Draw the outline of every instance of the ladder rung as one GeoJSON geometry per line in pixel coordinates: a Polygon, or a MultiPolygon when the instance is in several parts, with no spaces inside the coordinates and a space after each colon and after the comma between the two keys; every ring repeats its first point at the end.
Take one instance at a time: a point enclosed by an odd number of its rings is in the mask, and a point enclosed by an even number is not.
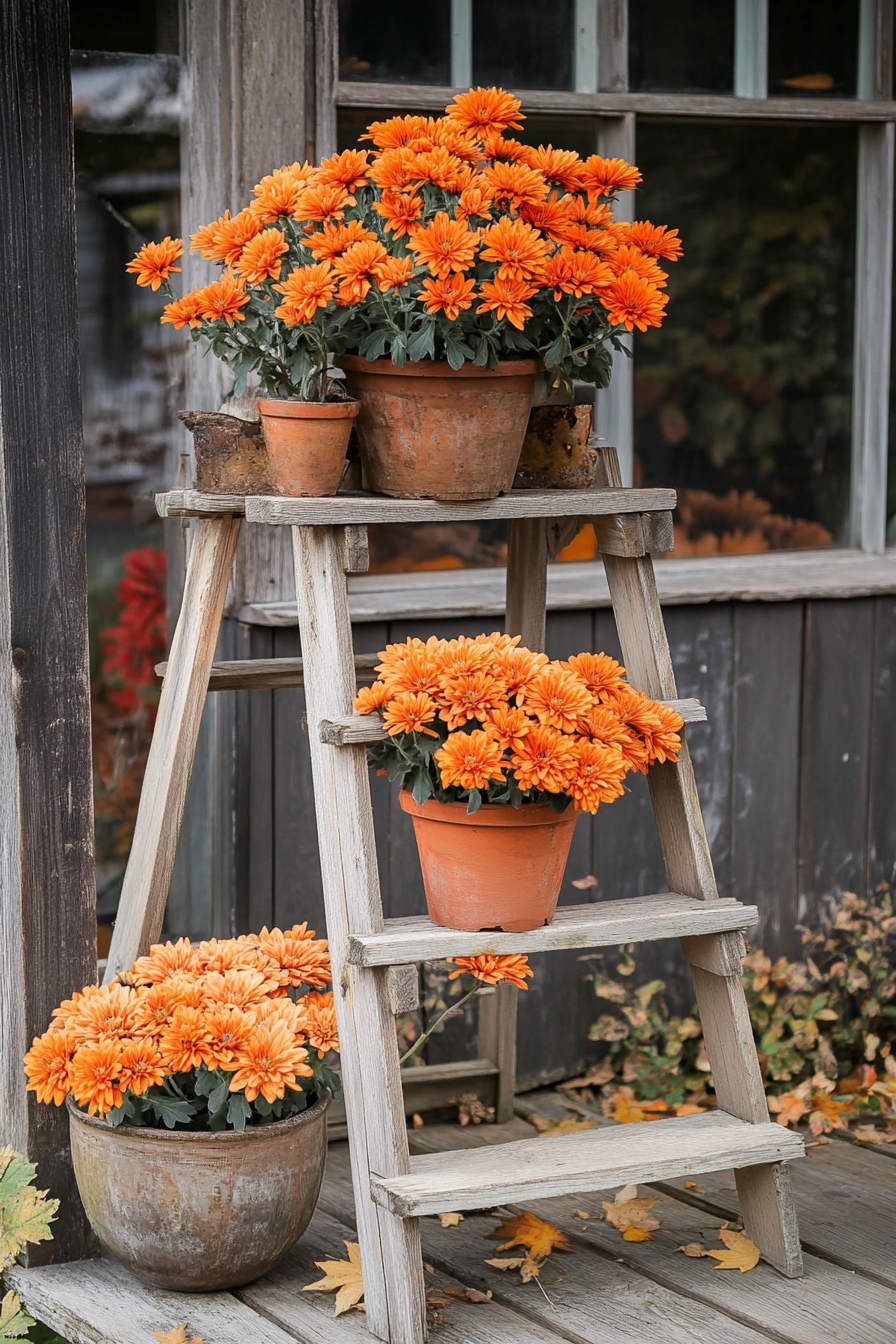
{"type": "Polygon", "coordinates": [[[410,1174],[388,1178],[371,1175],[372,1199],[400,1217],[415,1217],[473,1208],[483,1208],[529,1200],[665,1180],[712,1171],[793,1160],[804,1155],[803,1138],[778,1123],[751,1124],[719,1111],[641,1124],[600,1127],[583,1132],[521,1140],[506,1144],[412,1156],[410,1174]]]}
{"type": "MultiPolygon", "coordinates": [[[[330,745],[346,746],[384,741],[388,736],[379,719],[371,715],[354,714],[335,720],[323,720],[320,725],[320,740],[330,745]]],[[[679,713],[685,722],[703,722],[707,720],[706,708],[696,699],[675,699],[660,701],[679,713]]]]}
{"type": "Polygon", "coordinates": [[[727,898],[707,902],[672,892],[629,899],[611,900],[584,905],[558,907],[552,923],[527,932],[465,931],[440,926],[423,916],[386,920],[383,932],[350,935],[348,958],[355,965],[375,967],[482,954],[514,954],[605,946],[733,931],[750,927],[758,921],[758,909],[727,898]]]}
{"type": "MultiPolygon", "coordinates": [[[[268,659],[221,661],[213,664],[208,685],[208,692],[238,689],[278,689],[304,686],[303,662],[301,658],[276,658],[268,659]]],[[[371,685],[376,679],[376,668],[381,656],[375,652],[354,655],[357,685],[371,685]]],[[[167,661],[156,665],[154,669],[157,676],[164,678],[168,665],[167,661]]]]}

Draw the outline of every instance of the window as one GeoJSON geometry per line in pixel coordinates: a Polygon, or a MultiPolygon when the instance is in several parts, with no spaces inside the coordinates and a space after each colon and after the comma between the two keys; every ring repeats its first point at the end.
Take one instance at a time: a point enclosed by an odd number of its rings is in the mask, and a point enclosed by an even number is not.
{"type": "Polygon", "coordinates": [[[735,9],[733,0],[716,0],[709,6],[702,0],[684,0],[673,6],[662,0],[629,0],[629,77],[631,90],[709,92],[733,92],[735,9]]]}
{"type": "Polygon", "coordinates": [[[478,86],[500,85],[507,88],[564,90],[573,88],[574,12],[573,0],[553,0],[548,8],[542,0],[472,0],[472,82],[478,86]]]}
{"type": "Polygon", "coordinates": [[[451,12],[450,0],[428,0],[424,6],[413,0],[393,0],[388,4],[371,4],[369,0],[339,0],[339,45],[340,79],[352,81],[428,83],[446,85],[450,83],[451,12]]]}
{"type": "Polygon", "coordinates": [[[771,97],[803,97],[854,98],[857,92],[859,21],[859,0],[839,0],[836,4],[820,5],[812,0],[770,0],[768,44],[769,58],[768,90],[771,97]]]}

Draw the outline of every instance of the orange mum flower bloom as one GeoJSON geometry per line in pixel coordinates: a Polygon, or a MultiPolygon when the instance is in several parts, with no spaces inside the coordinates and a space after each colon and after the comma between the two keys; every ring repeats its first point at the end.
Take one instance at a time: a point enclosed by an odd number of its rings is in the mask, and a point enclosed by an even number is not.
{"type": "Polygon", "coordinates": [[[330,262],[324,261],[305,267],[294,267],[284,282],[273,288],[284,295],[284,300],[274,312],[286,325],[293,326],[310,322],[319,308],[325,308],[336,292],[337,283],[330,262]]]}
{"type": "Polygon", "coordinates": [[[390,257],[377,268],[376,273],[378,285],[385,292],[405,286],[412,277],[414,269],[414,262],[412,258],[406,257],[390,257]]]}
{"type": "Polygon", "coordinates": [[[455,274],[443,278],[425,279],[422,287],[426,297],[426,309],[429,313],[444,311],[449,320],[455,321],[460,311],[468,309],[472,306],[475,287],[474,281],[455,274]]]}
{"type": "Polygon", "coordinates": [[[71,1087],[71,1061],[76,1045],[74,1037],[63,1029],[50,1031],[40,1038],[34,1038],[32,1047],[24,1057],[25,1072],[28,1078],[27,1090],[36,1092],[39,1102],[46,1103],[53,1102],[58,1106],[63,1103],[71,1087]]]}
{"type": "Polygon", "coordinates": [[[210,1035],[206,1022],[206,1014],[202,1009],[178,1004],[173,1014],[170,1022],[161,1035],[159,1046],[165,1064],[171,1072],[186,1072],[198,1066],[202,1061],[210,1040],[210,1035]]]}
{"type": "Polygon", "coordinates": [[[500,781],[504,780],[504,765],[502,748],[490,732],[480,729],[468,734],[462,732],[452,733],[441,748],[434,753],[434,758],[440,770],[442,785],[446,788],[455,785],[467,790],[487,788],[489,781],[493,779],[500,781]]]}
{"type": "Polygon", "coordinates": [[[300,193],[293,213],[296,218],[307,221],[323,223],[329,220],[340,220],[344,218],[345,209],[353,200],[343,186],[336,184],[319,184],[315,183],[304,188],[300,193]]]}
{"type": "Polygon", "coordinates": [[[410,167],[412,181],[429,182],[447,192],[459,192],[467,171],[462,161],[451,153],[447,148],[440,146],[425,152],[418,152],[410,167]]]}
{"type": "Polygon", "coordinates": [[[547,724],[568,733],[574,732],[579,717],[591,708],[592,700],[591,694],[575,674],[557,665],[548,665],[530,685],[525,694],[524,704],[526,712],[537,717],[542,724],[547,724]]]}
{"type": "Polygon", "coordinates": [[[601,743],[606,746],[629,750],[634,740],[634,734],[622,721],[611,705],[598,704],[581,717],[577,726],[579,733],[601,743]]]}
{"type": "Polygon", "coordinates": [[[390,694],[401,691],[423,692],[429,695],[437,695],[440,690],[441,665],[428,648],[414,648],[385,674],[384,685],[390,694]]]}
{"type": "Polygon", "coordinates": [[[118,1082],[121,1048],[116,1040],[106,1039],[92,1044],[82,1045],[74,1056],[71,1067],[71,1091],[80,1106],[87,1106],[89,1114],[103,1116],[123,1101],[123,1094],[118,1082]]]}
{"type": "Polygon", "coordinates": [[[227,1068],[232,1065],[239,1051],[246,1046],[255,1030],[255,1018],[234,1005],[221,1005],[206,1013],[208,1039],[203,1048],[203,1058],[209,1070],[218,1067],[227,1068]]]}
{"type": "Polygon", "coordinates": [[[153,945],[148,955],[138,958],[131,968],[130,975],[134,983],[152,985],[157,984],[180,971],[196,972],[198,961],[196,952],[187,938],[181,938],[175,942],[153,945]]]}
{"type": "Polygon", "coordinates": [[[575,767],[575,759],[571,740],[553,727],[534,723],[529,733],[521,742],[511,757],[511,767],[522,791],[533,788],[559,794],[565,792],[568,781],[575,767]]]}
{"type": "Polygon", "coordinates": [[[663,311],[669,296],[659,291],[646,280],[628,271],[605,287],[602,291],[601,298],[607,310],[609,321],[613,324],[624,325],[630,331],[635,327],[644,332],[649,327],[660,327],[663,317],[663,311]]]}
{"type": "Polygon", "coordinates": [[[353,707],[359,714],[368,714],[380,709],[389,698],[390,692],[386,685],[381,681],[377,681],[372,686],[360,688],[358,695],[353,701],[353,707]]]}
{"type": "Polygon", "coordinates": [[[482,283],[480,291],[483,301],[477,308],[477,314],[495,310],[499,319],[507,318],[517,329],[523,330],[526,319],[532,315],[532,310],[525,301],[535,293],[535,287],[519,281],[505,280],[497,276],[493,282],[486,281],[482,283]]]}
{"type": "Polygon", "coordinates": [[[531,151],[531,147],[524,145],[513,137],[504,137],[500,132],[488,132],[483,136],[481,153],[480,157],[511,162],[526,161],[531,151]]]}
{"type": "Polygon", "coordinates": [[[486,665],[490,660],[489,651],[482,641],[463,636],[447,641],[436,641],[435,653],[441,666],[440,685],[442,678],[463,672],[472,672],[485,669],[486,665]]]}
{"type": "Polygon", "coordinates": [[[634,273],[660,289],[667,284],[667,276],[654,259],[633,245],[627,244],[615,249],[609,259],[608,264],[613,274],[617,277],[625,273],[634,273]]]}
{"type": "Polygon", "coordinates": [[[297,1029],[302,1032],[310,1044],[322,1054],[332,1050],[339,1052],[339,1042],[333,992],[322,994],[312,991],[302,996],[296,1005],[297,1029]]]}
{"type": "Polygon", "coordinates": [[[311,166],[294,164],[290,167],[283,167],[264,177],[254,188],[254,199],[248,206],[249,211],[263,224],[273,224],[283,215],[292,215],[303,185],[315,171],[311,166]]]}
{"type": "Polygon", "coordinates": [[[536,280],[544,267],[545,258],[551,245],[530,225],[524,221],[503,216],[496,224],[483,230],[482,237],[485,244],[480,255],[482,260],[499,262],[498,278],[515,281],[522,280],[536,280]]]}
{"type": "Polygon", "coordinates": [[[458,94],[446,109],[446,116],[458,126],[481,137],[488,132],[501,132],[509,128],[521,129],[520,100],[499,88],[486,89],[479,87],[466,93],[458,94]]]}
{"type": "Polygon", "coordinates": [[[408,247],[417,253],[419,261],[427,266],[433,276],[444,278],[452,271],[460,272],[472,264],[478,243],[478,233],[469,230],[464,222],[451,219],[447,212],[438,212],[428,228],[419,228],[408,243],[408,247]]]}
{"type": "Polygon", "coordinates": [[[551,146],[545,147],[540,145],[537,149],[525,147],[525,158],[529,166],[540,172],[547,181],[555,183],[566,191],[573,192],[579,190],[582,185],[582,161],[575,151],[555,149],[551,146]]]}
{"type": "Polygon", "coordinates": [[[204,259],[216,261],[220,259],[216,241],[218,232],[223,225],[231,219],[230,211],[226,210],[219,218],[201,227],[191,235],[191,251],[197,251],[204,259]]]}
{"type": "Polygon", "coordinates": [[[134,1016],[138,1000],[137,993],[133,988],[115,982],[102,988],[101,992],[83,1000],[76,1015],[70,1020],[69,1029],[77,1043],[131,1035],[134,1028],[134,1016]]]}
{"type": "Polygon", "coordinates": [[[608,654],[584,652],[573,656],[562,664],[579,677],[595,700],[605,702],[611,698],[624,683],[625,668],[608,654]]]}
{"type": "Polygon", "coordinates": [[[379,241],[362,241],[353,245],[333,262],[333,269],[342,279],[339,289],[338,300],[341,304],[353,303],[362,301],[370,290],[372,281],[376,279],[377,268],[388,259],[388,253],[379,241]]]}
{"type": "Polygon", "coordinates": [[[383,724],[390,736],[396,736],[416,732],[422,732],[431,737],[438,737],[438,733],[424,726],[436,719],[437,705],[428,694],[417,692],[399,692],[390,701],[383,718],[383,724]]]}
{"type": "Polygon", "coordinates": [[[491,729],[502,751],[507,750],[515,751],[522,740],[530,731],[532,723],[523,709],[502,704],[489,711],[483,721],[485,729],[491,729]]]}
{"type": "Polygon", "coordinates": [[[579,297],[596,293],[614,280],[613,273],[607,264],[598,259],[592,252],[575,249],[564,249],[563,253],[570,266],[570,277],[566,284],[566,292],[579,297]]]}
{"type": "Polygon", "coordinates": [[[230,1092],[244,1091],[247,1101],[254,1102],[260,1093],[270,1104],[283,1097],[286,1089],[300,1090],[296,1080],[297,1076],[313,1077],[313,1070],[305,1062],[308,1052],[296,1044],[295,1037],[283,1024],[274,1023],[257,1026],[249,1041],[238,1051],[236,1058],[237,1068],[230,1080],[230,1092]]]}
{"type": "Polygon", "coordinates": [[[261,232],[264,226],[262,220],[247,208],[230,219],[222,219],[214,233],[211,245],[201,254],[212,261],[222,261],[231,266],[237,263],[246,244],[261,232]]]}
{"type": "Polygon", "coordinates": [[[52,1019],[48,1031],[54,1031],[66,1029],[77,1015],[84,1001],[89,998],[102,993],[103,986],[97,985],[89,985],[82,991],[76,992],[71,999],[65,1000],[50,1014],[52,1019]]]}
{"type": "Polygon", "coordinates": [[[499,161],[487,166],[484,170],[484,174],[493,192],[494,201],[505,209],[518,210],[525,204],[534,204],[543,201],[548,193],[547,185],[542,174],[522,163],[504,163],[499,161]]]}
{"type": "Polygon", "coordinates": [[[653,701],[641,692],[624,684],[616,693],[611,704],[625,724],[641,737],[647,750],[649,763],[677,760],[681,747],[680,731],[683,727],[684,721],[679,714],[668,706],[653,701]]]}
{"type": "Polygon", "coordinates": [[[636,222],[629,225],[624,226],[625,240],[631,243],[650,256],[661,257],[675,262],[682,254],[682,246],[677,229],[668,229],[662,226],[655,226],[648,222],[636,222]]]}
{"type": "Polygon", "coordinates": [[[599,155],[592,155],[581,165],[581,186],[590,193],[600,196],[608,196],[618,191],[627,191],[632,189],[642,180],[642,176],[637,168],[628,164],[623,158],[614,158],[606,159],[599,155]]]}
{"type": "Polygon", "coordinates": [[[203,307],[201,316],[207,321],[225,320],[231,326],[235,320],[244,322],[246,314],[240,310],[249,302],[250,297],[245,291],[245,280],[225,273],[219,280],[211,283],[201,291],[203,307]]]}
{"type": "Polygon", "coordinates": [[[352,193],[366,185],[368,180],[366,175],[369,158],[368,150],[347,149],[322,161],[317,173],[317,179],[320,183],[341,185],[347,192],[352,193]]]}
{"type": "Polygon", "coordinates": [[[202,1002],[202,989],[199,983],[186,973],[180,972],[160,984],[152,986],[139,996],[134,1010],[133,1027],[134,1034],[147,1035],[159,1034],[169,1025],[178,1006],[200,1007],[202,1002]]]}
{"type": "Polygon", "coordinates": [[[373,122],[369,124],[365,133],[360,136],[360,140],[371,140],[381,151],[414,144],[427,131],[428,119],[421,116],[397,116],[382,122],[373,122]]]}
{"type": "Polygon", "coordinates": [[[315,233],[303,240],[302,246],[308,248],[316,260],[331,261],[358,241],[375,240],[376,235],[367,229],[357,219],[344,224],[329,222],[324,224],[321,232],[315,233]]]}
{"type": "Polygon", "coordinates": [[[553,192],[547,200],[523,203],[520,208],[520,216],[552,241],[561,245],[571,241],[571,230],[575,227],[568,202],[571,198],[557,199],[553,192]]]}
{"type": "Polygon", "coordinates": [[[449,958],[459,969],[449,974],[449,979],[454,979],[465,973],[469,973],[488,984],[496,984],[504,980],[522,989],[529,989],[524,977],[534,977],[534,973],[529,966],[527,955],[502,955],[484,954],[479,956],[455,957],[449,958]]]}
{"type": "Polygon", "coordinates": [[[162,1083],[168,1072],[155,1042],[150,1038],[123,1042],[119,1062],[119,1085],[123,1093],[129,1091],[136,1095],[141,1095],[152,1086],[162,1083]]]}
{"type": "Polygon", "coordinates": [[[285,932],[275,929],[268,932],[266,927],[259,936],[259,946],[273,964],[269,974],[284,987],[298,987],[304,984],[321,989],[332,979],[327,939],[314,939],[314,931],[308,931],[306,923],[285,932]]]}
{"type": "Polygon", "coordinates": [[[171,272],[180,272],[181,268],[173,265],[174,261],[181,256],[183,249],[182,240],[168,236],[159,243],[149,242],[140,249],[126,268],[127,272],[136,274],[138,287],[151,287],[155,292],[171,272]]]}
{"type": "Polygon", "coordinates": [[[508,699],[516,696],[517,704],[521,703],[527,690],[548,663],[548,657],[542,653],[536,653],[528,649],[514,647],[502,651],[496,661],[506,686],[508,699]]]}
{"type": "Polygon", "coordinates": [[[627,764],[619,750],[581,738],[574,742],[574,767],[565,790],[573,799],[577,807],[593,814],[597,812],[600,802],[609,803],[624,793],[622,782],[627,771],[627,764]]]}
{"type": "Polygon", "coordinates": [[[237,939],[218,940],[214,938],[201,942],[197,950],[197,954],[200,970],[224,972],[236,968],[264,969],[264,960],[255,943],[244,937],[237,939]]]}
{"type": "Polygon", "coordinates": [[[575,290],[572,282],[573,270],[571,258],[571,249],[565,248],[551,255],[547,260],[539,280],[541,286],[552,289],[554,299],[558,301],[566,294],[572,294],[575,290]]]}
{"type": "Polygon", "coordinates": [[[423,201],[418,195],[388,190],[383,192],[381,199],[374,203],[373,209],[386,220],[386,228],[398,238],[411,233],[423,209],[423,201]]]}
{"type": "Polygon", "coordinates": [[[267,278],[279,280],[283,263],[282,258],[288,251],[288,245],[283,233],[273,228],[267,228],[245,246],[234,268],[250,284],[260,284],[267,278]]]}
{"type": "Polygon", "coordinates": [[[173,301],[165,306],[161,320],[162,324],[168,323],[179,329],[188,323],[191,328],[199,327],[203,303],[203,290],[199,288],[189,292],[181,298],[173,301]]]}
{"type": "Polygon", "coordinates": [[[429,118],[417,148],[421,150],[426,143],[432,148],[443,147],[447,149],[456,157],[468,163],[476,163],[483,155],[476,137],[465,131],[453,121],[444,116],[437,119],[429,118]]]}
{"type": "Polygon", "coordinates": [[[224,1004],[246,1009],[253,1007],[263,998],[278,990],[279,979],[253,968],[241,967],[222,972],[207,972],[201,982],[205,1004],[224,1004]]]}
{"type": "Polygon", "coordinates": [[[416,175],[415,167],[417,156],[416,151],[408,146],[387,150],[369,168],[369,178],[383,191],[402,192],[414,183],[416,175]]]}
{"type": "Polygon", "coordinates": [[[472,217],[486,218],[490,217],[490,207],[493,197],[492,189],[485,178],[478,177],[464,188],[460,194],[458,205],[455,214],[457,220],[466,222],[472,217]]]}
{"type": "Polygon", "coordinates": [[[505,683],[487,671],[456,672],[441,679],[441,698],[444,706],[439,716],[452,731],[472,719],[482,719],[494,709],[506,695],[505,683]]]}

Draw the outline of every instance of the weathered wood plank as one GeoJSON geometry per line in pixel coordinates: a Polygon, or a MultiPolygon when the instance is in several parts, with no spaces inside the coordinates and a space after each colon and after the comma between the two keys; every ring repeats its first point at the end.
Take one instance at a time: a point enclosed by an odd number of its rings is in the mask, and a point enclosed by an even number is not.
{"type": "Polygon", "coordinates": [[[892,749],[896,736],[896,622],[896,601],[888,598],[875,600],[874,637],[874,662],[872,692],[869,775],[867,874],[868,889],[873,890],[882,880],[896,886],[896,808],[892,805],[896,792],[896,752],[892,749]]]}
{"type": "Polygon", "coordinates": [[[156,495],[155,499],[157,511],[162,518],[177,517],[215,517],[223,515],[243,516],[245,512],[245,496],[219,494],[207,494],[192,490],[174,490],[156,495]]]}
{"type": "Polygon", "coordinates": [[[381,966],[440,959],[459,955],[506,954],[606,946],[747,928],[756,920],[756,909],[724,898],[710,904],[673,892],[658,895],[573,906],[558,906],[552,923],[538,929],[517,933],[457,930],[434,924],[426,915],[385,921],[383,929],[371,934],[350,934],[348,944],[348,959],[355,965],[381,966]]]}
{"type": "Polygon", "coordinates": [[[668,1179],[670,1174],[678,1175],[791,1160],[803,1154],[802,1138],[778,1125],[743,1122],[722,1111],[653,1122],[650,1126],[613,1126],[471,1150],[413,1156],[409,1174],[390,1177],[371,1176],[371,1193],[378,1203],[402,1217],[418,1217],[437,1212],[549,1198],[562,1194],[612,1188],[619,1185],[668,1179]]]}
{"type": "Polygon", "coordinates": [[[522,645],[539,653],[544,650],[545,638],[546,594],[548,553],[547,519],[540,517],[511,518],[508,524],[508,561],[506,575],[507,588],[505,629],[508,634],[521,636],[522,645]]]}
{"type": "MultiPolygon", "coordinates": [[[[302,658],[271,658],[219,661],[213,663],[209,678],[208,691],[302,688],[305,684],[302,658]]],[[[355,654],[356,679],[359,686],[372,684],[376,679],[375,667],[380,661],[379,654],[355,654]]],[[[164,677],[168,665],[166,661],[156,665],[154,669],[157,676],[164,677]]]]}

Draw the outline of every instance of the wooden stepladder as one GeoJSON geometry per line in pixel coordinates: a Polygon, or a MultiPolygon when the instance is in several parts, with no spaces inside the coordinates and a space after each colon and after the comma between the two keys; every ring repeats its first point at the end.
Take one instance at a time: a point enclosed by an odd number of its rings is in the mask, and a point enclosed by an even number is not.
{"type": "Polygon", "coordinates": [[[209,680],[240,518],[292,528],[299,623],[318,832],[369,1331],[389,1344],[421,1344],[425,1336],[425,1303],[418,1218],[427,1215],[734,1168],[747,1233],[772,1265],[791,1278],[803,1271],[786,1162],[804,1154],[800,1137],[770,1122],[741,979],[742,931],[757,921],[757,909],[718,896],[687,745],[676,762],[654,765],[647,776],[668,877],[668,893],[559,909],[553,925],[523,934],[468,933],[435,926],[425,917],[384,920],[379,888],[365,744],[383,736],[380,724],[352,713],[356,681],[346,580],[360,529],[370,522],[509,520],[506,629],[534,649],[543,648],[547,563],[564,532],[589,519],[595,524],[629,681],[656,699],[675,701],[686,719],[706,718],[697,702],[679,702],[650,554],[670,549],[674,491],[622,489],[614,449],[603,449],[603,486],[589,491],[514,492],[494,501],[458,504],[389,499],[361,494],[322,499],[210,496],[182,490],[159,497],[160,512],[197,517],[182,609],[172,644],[109,964],[109,978],[143,952],[160,933],[202,707],[209,680]],[[470,1150],[410,1157],[394,1020],[394,970],[424,960],[489,951],[514,953],[678,937],[690,965],[720,1110],[641,1126],[609,1127],[470,1150]]]}

